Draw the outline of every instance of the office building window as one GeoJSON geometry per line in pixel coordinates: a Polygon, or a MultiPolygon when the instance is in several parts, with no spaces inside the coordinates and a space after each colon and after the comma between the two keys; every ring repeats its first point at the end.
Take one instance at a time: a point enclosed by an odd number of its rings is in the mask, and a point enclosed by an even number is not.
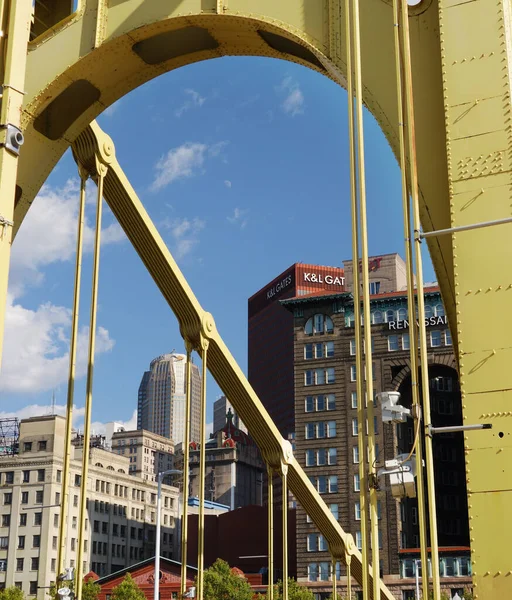
{"type": "Polygon", "coordinates": [[[6,514],[2,515],[2,526],[6,527],[10,526],[10,514],[6,514]]]}
{"type": "Polygon", "coordinates": [[[55,572],[56,570],[56,560],[57,559],[53,558],[51,560],[51,572],[55,572]]]}
{"type": "Polygon", "coordinates": [[[11,505],[12,503],[12,493],[4,493],[4,505],[11,505]]]}
{"type": "Polygon", "coordinates": [[[25,442],[24,445],[24,452],[28,452],[32,451],[32,442],[25,442]]]}
{"type": "Polygon", "coordinates": [[[317,314],[307,320],[304,331],[306,335],[313,335],[332,334],[334,330],[332,319],[329,316],[321,314],[317,314]]]}
{"type": "Polygon", "coordinates": [[[42,514],[41,512],[37,512],[35,513],[34,514],[34,526],[40,526],[42,522],[42,514]]]}
{"type": "Polygon", "coordinates": [[[39,566],[39,558],[37,557],[32,557],[31,560],[31,570],[38,570],[39,566]]]}
{"type": "Polygon", "coordinates": [[[439,330],[434,330],[436,331],[431,331],[430,334],[431,347],[437,347],[441,346],[441,333],[443,333],[439,330]]]}
{"type": "Polygon", "coordinates": [[[35,502],[38,503],[43,503],[43,490],[37,490],[36,493],[35,502]]]}
{"type": "Polygon", "coordinates": [[[310,344],[305,344],[304,349],[304,357],[306,360],[311,359],[313,359],[313,344],[309,343],[310,344]]]}
{"type": "Polygon", "coordinates": [[[356,365],[351,365],[350,368],[350,380],[355,383],[357,375],[356,366],[356,365]]]}
{"type": "Polygon", "coordinates": [[[390,309],[385,312],[386,317],[386,322],[396,321],[395,320],[395,311],[391,309],[390,309]]]}
{"type": "Polygon", "coordinates": [[[355,339],[351,339],[350,342],[350,355],[355,355],[356,353],[356,341],[355,339]]]}
{"type": "Polygon", "coordinates": [[[358,420],[357,418],[353,418],[352,421],[352,434],[353,436],[357,436],[358,434],[358,420]]]}
{"type": "Polygon", "coordinates": [[[403,308],[399,308],[397,312],[397,320],[400,321],[407,320],[407,309],[403,308]]]}
{"type": "Polygon", "coordinates": [[[14,482],[14,471],[9,471],[5,473],[5,484],[13,484],[14,482]]]}
{"type": "Polygon", "coordinates": [[[45,478],[45,469],[38,469],[37,474],[37,481],[40,482],[44,482],[45,478]]]}
{"type": "Polygon", "coordinates": [[[19,572],[23,571],[24,567],[24,559],[22,558],[17,558],[16,563],[16,571],[19,572]]]}
{"type": "Polygon", "coordinates": [[[37,594],[38,586],[38,582],[36,581],[31,581],[30,583],[29,590],[29,594],[31,595],[35,595],[37,594]]]}
{"type": "Polygon", "coordinates": [[[374,295],[379,294],[380,286],[380,281],[374,281],[369,283],[369,291],[370,295],[374,295]]]}
{"type": "Polygon", "coordinates": [[[354,491],[360,491],[360,477],[358,473],[354,475],[354,491]]]}
{"type": "Polygon", "coordinates": [[[30,470],[24,470],[22,475],[23,483],[29,483],[30,481],[30,470]]]}
{"type": "Polygon", "coordinates": [[[435,316],[440,317],[445,316],[445,312],[444,308],[442,304],[438,304],[435,308],[435,316]]]}
{"type": "Polygon", "coordinates": [[[318,537],[318,550],[321,551],[328,551],[328,545],[327,541],[324,537],[324,536],[320,534],[318,537]]]}
{"type": "Polygon", "coordinates": [[[399,340],[400,336],[396,335],[389,335],[388,338],[388,351],[398,351],[400,348],[399,340]]]}
{"type": "Polygon", "coordinates": [[[317,563],[310,563],[308,566],[308,580],[312,582],[316,582],[318,579],[318,567],[317,563]]]}
{"type": "Polygon", "coordinates": [[[355,519],[359,521],[360,519],[361,521],[361,510],[360,503],[359,501],[355,503],[355,519]]]}
{"type": "Polygon", "coordinates": [[[434,316],[434,312],[432,306],[428,305],[425,305],[424,309],[425,311],[425,318],[427,318],[427,319],[433,316],[434,316]]]}
{"type": "Polygon", "coordinates": [[[351,406],[353,409],[357,409],[357,393],[356,391],[352,391],[351,394],[351,406]]]}
{"type": "Polygon", "coordinates": [[[445,345],[452,345],[452,340],[451,333],[449,329],[448,329],[444,331],[445,341],[445,345]]]}
{"type": "Polygon", "coordinates": [[[358,531],[357,530],[355,538],[356,546],[360,551],[362,548],[362,536],[361,531],[358,531]]]}
{"type": "Polygon", "coordinates": [[[359,462],[359,450],[358,446],[354,446],[353,449],[353,462],[354,464],[358,464],[359,462]]]}
{"type": "Polygon", "coordinates": [[[22,526],[26,526],[27,522],[27,515],[26,513],[22,513],[21,515],[20,513],[20,520],[19,525],[22,526]]]}
{"type": "Polygon", "coordinates": [[[21,493],[21,504],[27,504],[29,499],[29,492],[25,491],[21,493]]]}
{"type": "Polygon", "coordinates": [[[334,475],[330,476],[329,477],[329,493],[337,493],[338,491],[338,477],[334,475]]]}
{"type": "Polygon", "coordinates": [[[410,348],[410,339],[409,334],[403,334],[402,337],[402,349],[405,350],[409,350],[410,348]]]}
{"type": "Polygon", "coordinates": [[[316,552],[317,550],[317,534],[308,534],[307,537],[307,551],[310,552],[316,552]]]}
{"type": "Polygon", "coordinates": [[[62,476],[62,472],[61,470],[57,470],[56,473],[56,479],[57,483],[60,483],[61,481],[62,476]]]}
{"type": "Polygon", "coordinates": [[[32,544],[34,548],[39,548],[40,546],[40,535],[34,535],[33,538],[33,544],[32,544]]]}
{"type": "Polygon", "coordinates": [[[38,444],[38,450],[41,451],[46,451],[47,449],[47,441],[39,441],[38,444]]]}

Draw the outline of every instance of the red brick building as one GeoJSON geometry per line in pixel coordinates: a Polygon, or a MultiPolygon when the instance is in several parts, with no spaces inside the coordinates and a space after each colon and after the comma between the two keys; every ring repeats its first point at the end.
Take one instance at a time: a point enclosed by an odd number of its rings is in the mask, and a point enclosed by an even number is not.
{"type": "MultiPolygon", "coordinates": [[[[130,573],[133,579],[143,592],[147,600],[154,600],[154,557],[138,563],[97,580],[97,582],[102,588],[97,600],[110,600],[113,589],[121,583],[128,572],[130,573]]],[[[178,599],[180,592],[181,570],[181,563],[162,557],[160,560],[160,600],[167,600],[178,599]]],[[[187,590],[194,585],[194,581],[197,574],[197,568],[188,566],[187,569],[187,590]]],[[[90,574],[84,579],[88,579],[92,574],[90,574]]]]}

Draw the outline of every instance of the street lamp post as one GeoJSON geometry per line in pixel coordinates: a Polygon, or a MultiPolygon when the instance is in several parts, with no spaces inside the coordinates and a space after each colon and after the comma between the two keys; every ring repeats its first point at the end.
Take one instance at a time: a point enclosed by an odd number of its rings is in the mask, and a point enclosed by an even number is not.
{"type": "Polygon", "coordinates": [[[157,514],[156,529],[155,552],[155,561],[154,584],[154,600],[159,600],[159,589],[160,579],[159,575],[160,567],[160,549],[161,527],[161,493],[162,479],[167,475],[175,475],[182,474],[182,471],[174,469],[170,469],[162,472],[159,472],[157,478],[158,485],[157,490],[157,514]]]}

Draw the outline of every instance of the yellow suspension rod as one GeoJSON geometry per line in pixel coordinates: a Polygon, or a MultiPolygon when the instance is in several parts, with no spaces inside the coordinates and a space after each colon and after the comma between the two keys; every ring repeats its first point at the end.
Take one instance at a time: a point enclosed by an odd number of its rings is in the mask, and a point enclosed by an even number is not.
{"type": "Polygon", "coordinates": [[[88,363],[84,425],[84,434],[82,450],[82,469],[80,491],[80,501],[79,524],[76,578],[76,600],[81,600],[83,583],[83,556],[85,532],[85,522],[87,511],[87,491],[90,441],[90,431],[92,407],[92,398],[96,328],[100,251],[103,191],[103,180],[108,168],[97,160],[98,185],[97,194],[96,227],[93,264],[92,295],[90,313],[88,363]]]}
{"type": "MultiPolygon", "coordinates": [[[[400,156],[399,160],[401,171],[403,220],[405,248],[408,310],[409,320],[409,340],[410,352],[412,404],[417,407],[415,413],[415,431],[419,430],[421,420],[418,381],[418,364],[417,325],[415,315],[414,280],[413,265],[412,261],[413,251],[411,235],[411,223],[409,199],[407,180],[407,171],[404,128],[405,118],[403,107],[403,58],[400,43],[400,5],[403,0],[393,0],[393,14],[397,92],[400,156]]],[[[428,544],[427,535],[422,441],[415,436],[416,467],[417,473],[416,477],[421,558],[423,568],[422,587],[423,597],[428,599],[429,589],[428,566],[428,544]]]]}
{"type": "Polygon", "coordinates": [[[182,597],[186,592],[187,570],[187,547],[188,525],[188,501],[189,479],[190,441],[191,396],[191,379],[192,365],[191,356],[192,348],[190,343],[186,341],[186,387],[185,410],[185,424],[183,450],[184,451],[183,464],[183,488],[182,492],[183,500],[183,510],[181,519],[181,584],[180,588],[182,597]]]}
{"type": "Polygon", "coordinates": [[[359,238],[355,156],[356,146],[354,126],[354,98],[352,52],[351,0],[346,0],[345,9],[347,68],[348,116],[350,180],[351,200],[352,246],[353,282],[354,313],[356,375],[358,434],[360,500],[362,553],[362,582],[363,600],[369,600],[369,568],[367,506],[367,486],[366,463],[364,459],[366,451],[366,429],[364,425],[366,416],[363,375],[363,364],[360,303],[359,250],[359,238]]]}
{"type": "Polygon", "coordinates": [[[198,535],[198,559],[197,566],[198,570],[197,581],[197,594],[198,600],[203,600],[204,589],[204,513],[205,491],[206,434],[206,386],[208,370],[207,369],[207,362],[208,340],[202,340],[202,371],[201,394],[201,410],[200,433],[200,451],[199,486],[199,512],[198,535]]]}
{"type": "MultiPolygon", "coordinates": [[[[367,224],[364,142],[361,61],[359,5],[359,0],[353,0],[352,7],[352,23],[354,50],[354,61],[356,108],[357,140],[358,158],[357,156],[361,239],[362,278],[363,282],[362,291],[363,305],[366,391],[367,421],[368,427],[368,467],[372,560],[373,584],[373,597],[377,599],[380,595],[380,573],[378,519],[378,504],[376,485],[376,472],[375,437],[373,411],[373,376],[371,330],[371,318],[369,288],[367,224]]],[[[366,453],[359,457],[360,461],[366,461],[366,453]]],[[[365,428],[365,421],[358,423],[359,428],[365,428]]],[[[356,264],[354,270],[359,269],[356,264]]],[[[355,327],[360,327],[359,322],[355,327]]],[[[359,288],[357,292],[359,298],[359,288]]]]}
{"type": "MultiPolygon", "coordinates": [[[[411,190],[413,223],[415,242],[415,256],[417,283],[417,295],[420,345],[420,358],[423,410],[425,429],[425,454],[429,515],[433,588],[434,600],[440,600],[440,582],[435,489],[433,457],[432,438],[427,428],[431,423],[428,364],[426,336],[422,255],[421,249],[419,203],[414,114],[411,59],[409,33],[408,10],[407,2],[402,2],[401,9],[401,32],[404,61],[405,106],[407,118],[407,149],[409,160],[409,177],[411,190]]],[[[423,579],[428,576],[428,564],[422,567],[423,579]]]]}
{"type": "Polygon", "coordinates": [[[347,600],[352,600],[351,583],[351,555],[350,553],[346,553],[346,563],[347,585],[347,600]]]}
{"type": "Polygon", "coordinates": [[[331,563],[332,573],[332,596],[333,600],[337,600],[337,591],[336,570],[336,560],[333,556],[332,559],[331,563]]]}
{"type": "Polygon", "coordinates": [[[69,498],[71,447],[74,393],[79,314],[80,289],[83,242],[84,215],[85,209],[86,181],[89,175],[79,166],[79,171],[81,179],[76,250],[73,309],[69,357],[69,367],[66,414],[66,426],[62,486],[62,499],[59,528],[59,538],[57,566],[57,575],[63,574],[66,552],[66,537],[69,502],[69,498]]]}
{"type": "Polygon", "coordinates": [[[268,596],[269,600],[273,600],[274,592],[273,586],[274,582],[274,519],[273,512],[274,508],[273,501],[274,503],[273,492],[273,471],[271,467],[267,465],[268,489],[268,588],[268,596]]]}
{"type": "Polygon", "coordinates": [[[283,548],[283,569],[282,567],[283,575],[282,579],[283,589],[282,600],[288,600],[288,481],[287,477],[288,473],[288,466],[283,463],[281,467],[282,477],[282,526],[283,548]]]}

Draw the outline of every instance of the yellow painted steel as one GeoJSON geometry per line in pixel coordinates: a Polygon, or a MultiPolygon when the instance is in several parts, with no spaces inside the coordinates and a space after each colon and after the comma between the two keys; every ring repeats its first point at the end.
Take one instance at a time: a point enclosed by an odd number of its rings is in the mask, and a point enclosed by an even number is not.
{"type": "Polygon", "coordinates": [[[282,490],[282,543],[283,547],[282,552],[282,558],[283,562],[282,569],[282,600],[288,600],[288,465],[284,463],[281,466],[282,490]]]}
{"type": "MultiPolygon", "coordinates": [[[[0,216],[13,221],[15,233],[45,179],[62,154],[102,110],[145,81],[185,64],[226,55],[256,55],[288,59],[323,73],[341,85],[346,85],[346,52],[340,25],[345,15],[341,0],[177,0],[173,2],[82,0],[76,13],[65,16],[66,1],[54,2],[49,23],[37,15],[26,61],[27,75],[24,81],[28,0],[2,2],[12,10],[3,77],[2,120],[21,124],[26,140],[19,159],[0,149],[0,216]],[[16,204],[13,197],[17,161],[18,165],[16,204]],[[23,91],[23,112],[19,118],[23,91]]],[[[409,16],[416,134],[419,215],[425,232],[510,217],[511,156],[511,10],[509,0],[423,0],[409,16]]],[[[510,224],[427,238],[441,288],[459,362],[465,424],[492,422],[493,429],[465,434],[473,573],[477,598],[512,595],[511,556],[499,541],[512,537],[509,509],[512,500],[511,445],[512,358],[510,298],[512,294],[510,224]]],[[[117,190],[110,200],[122,225],[181,321],[185,338],[197,336],[211,324],[211,365],[226,392],[230,390],[269,461],[278,469],[284,448],[276,430],[214,329],[213,323],[195,300],[181,275],[177,276],[160,239],[137,201],[117,190]]],[[[365,0],[361,4],[363,101],[378,121],[397,157],[399,149],[391,0],[365,0]]],[[[292,458],[289,464],[290,487],[331,543],[337,545],[341,557],[346,540],[292,458]]],[[[0,334],[2,338],[11,232],[9,225],[0,244],[0,334]]],[[[108,172],[105,182],[128,184],[123,176],[108,172]]],[[[355,557],[351,564],[357,580],[361,580],[360,562],[355,557]]]]}
{"type": "Polygon", "coordinates": [[[78,542],[75,586],[77,598],[81,600],[82,596],[83,578],[84,573],[83,560],[85,533],[85,523],[87,515],[87,504],[90,434],[92,407],[92,401],[96,331],[100,257],[101,230],[103,198],[103,189],[104,179],[107,172],[107,167],[100,159],[101,155],[98,151],[94,157],[95,169],[90,175],[96,178],[97,185],[96,224],[92,276],[92,292],[90,312],[88,358],[84,423],[82,451],[82,465],[80,491],[80,500],[78,542]]]}
{"type": "Polygon", "coordinates": [[[205,517],[204,511],[205,505],[205,486],[206,464],[206,407],[207,401],[206,394],[207,374],[208,376],[207,363],[209,340],[201,335],[202,365],[201,394],[200,440],[200,450],[199,485],[199,504],[198,527],[197,589],[197,594],[198,600],[203,600],[204,590],[204,565],[205,517]]]}
{"type": "MultiPolygon", "coordinates": [[[[353,229],[360,227],[362,290],[358,287],[352,292],[357,303],[362,294],[363,313],[362,318],[355,323],[356,329],[364,328],[365,398],[366,418],[358,421],[358,428],[368,428],[368,446],[359,457],[360,464],[368,462],[368,472],[370,520],[370,534],[372,558],[372,567],[373,597],[378,598],[380,587],[380,574],[377,483],[376,476],[375,433],[373,407],[373,371],[371,325],[371,311],[369,287],[369,269],[365,164],[363,116],[360,15],[360,0],[351,0],[351,25],[353,46],[355,91],[355,122],[357,157],[357,176],[352,176],[357,182],[359,215],[352,213],[353,229]]],[[[353,272],[359,271],[359,253],[353,265],[353,272]]],[[[363,361],[362,350],[360,345],[356,350],[363,361]]],[[[358,403],[364,402],[361,397],[358,403]]]]}
{"type": "MultiPolygon", "coordinates": [[[[403,104],[404,91],[403,86],[403,51],[399,29],[401,25],[401,7],[403,0],[393,0],[393,24],[395,35],[395,48],[397,95],[397,115],[399,126],[399,140],[400,154],[399,161],[401,172],[403,225],[404,232],[406,267],[407,295],[409,323],[409,340],[411,375],[411,392],[416,434],[420,431],[421,421],[421,415],[418,378],[418,328],[415,316],[416,312],[413,261],[413,248],[409,193],[408,185],[405,136],[404,131],[406,120],[403,104]]],[[[417,434],[411,452],[415,452],[417,469],[416,482],[418,509],[418,518],[422,572],[428,574],[428,547],[425,499],[425,487],[423,466],[423,452],[422,441],[417,434]]],[[[429,598],[429,576],[422,576],[422,590],[423,598],[429,598]]]]}
{"type": "Polygon", "coordinates": [[[5,126],[9,124],[19,128],[21,124],[21,114],[24,91],[25,71],[31,14],[31,0],[1,0],[0,5],[0,67],[0,81],[2,85],[0,115],[0,311],[0,365],[1,365],[4,330],[4,315],[7,302],[7,291],[11,243],[13,234],[15,199],[19,197],[16,186],[17,180],[18,156],[6,148],[7,130],[5,126]]]}
{"type": "Polygon", "coordinates": [[[182,479],[183,483],[182,498],[183,507],[181,521],[181,550],[180,554],[181,566],[181,576],[180,589],[182,597],[186,593],[187,579],[187,558],[188,516],[189,480],[190,471],[189,467],[190,457],[190,432],[191,410],[191,398],[192,346],[186,340],[186,386],[185,409],[185,421],[183,451],[183,472],[182,479]]]}
{"type": "MultiPolygon", "coordinates": [[[[355,326],[354,330],[356,349],[355,359],[356,363],[356,388],[357,402],[359,473],[360,495],[360,516],[362,556],[362,586],[363,600],[369,600],[369,567],[367,506],[368,488],[368,481],[365,457],[366,453],[366,407],[363,374],[363,355],[362,350],[363,344],[361,322],[361,306],[358,293],[355,293],[354,318],[355,326]]],[[[357,190],[356,173],[356,147],[354,113],[354,93],[352,60],[353,32],[351,13],[351,0],[345,0],[345,25],[347,68],[348,114],[350,185],[351,226],[352,239],[353,285],[354,290],[360,290],[360,278],[358,265],[360,261],[357,190]]]]}
{"type": "Polygon", "coordinates": [[[57,574],[62,574],[64,571],[66,551],[66,534],[68,522],[70,472],[72,424],[73,416],[74,391],[79,318],[79,310],[83,238],[86,192],[86,182],[89,174],[79,166],[79,171],[81,180],[76,249],[73,307],[69,356],[69,367],[66,412],[66,429],[64,447],[64,456],[62,482],[62,500],[59,525],[59,539],[57,563],[57,574]]]}
{"type": "Polygon", "coordinates": [[[273,471],[271,467],[267,467],[268,487],[267,510],[268,508],[268,580],[267,593],[269,600],[273,600],[274,594],[274,589],[273,585],[274,583],[274,525],[273,512],[274,508],[273,485],[273,471]]]}
{"type": "MultiPolygon", "coordinates": [[[[112,141],[94,122],[78,137],[73,146],[74,152],[82,164],[90,164],[101,149],[108,148],[109,165],[104,181],[104,197],[168,303],[178,318],[182,335],[201,356],[204,351],[204,343],[208,341],[208,368],[248,428],[268,465],[282,473],[285,466],[287,470],[286,480],[290,490],[301,504],[324,536],[334,557],[343,558],[346,552],[352,554],[352,572],[358,583],[362,581],[361,553],[354,546],[352,536],[346,533],[332,514],[294,457],[291,444],[282,437],[218,333],[212,316],[203,310],[118,163],[116,159],[112,141]]],[[[385,586],[381,585],[380,599],[393,600],[393,596],[385,586]]]]}

